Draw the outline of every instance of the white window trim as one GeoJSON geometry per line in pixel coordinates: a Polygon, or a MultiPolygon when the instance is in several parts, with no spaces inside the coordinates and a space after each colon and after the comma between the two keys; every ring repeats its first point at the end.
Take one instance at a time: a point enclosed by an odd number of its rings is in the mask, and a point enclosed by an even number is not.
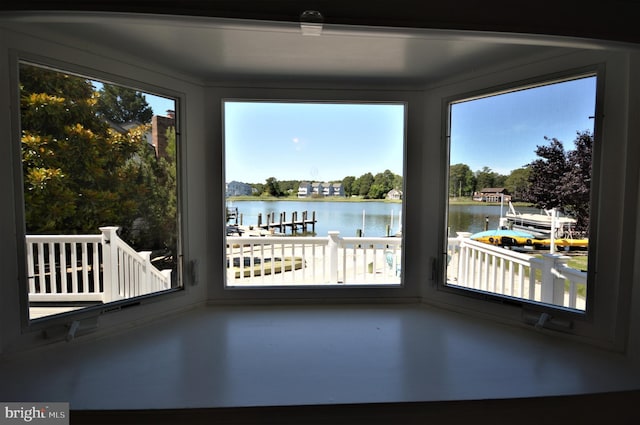
{"type": "MultiPolygon", "coordinates": [[[[401,91],[366,89],[339,88],[324,89],[313,87],[292,89],[279,86],[257,86],[250,87],[212,87],[209,96],[214,107],[213,115],[216,120],[212,123],[216,128],[223,129],[223,109],[225,101],[305,102],[384,104],[405,104],[405,124],[404,167],[403,174],[406,191],[412,192],[410,180],[411,172],[407,162],[413,149],[418,147],[421,129],[419,115],[422,94],[421,90],[409,90],[401,91]]],[[[357,303],[373,299],[386,302],[415,302],[419,300],[420,287],[418,279],[411,279],[411,265],[407,263],[405,253],[408,248],[412,238],[403,233],[402,250],[403,248],[402,285],[353,285],[343,284],[306,287],[301,285],[260,287],[256,286],[242,287],[236,286],[228,287],[218,282],[210,287],[209,304],[221,304],[261,299],[296,300],[349,300],[357,303]]],[[[221,192],[214,195],[220,199],[219,210],[222,211],[220,224],[222,253],[225,252],[224,193],[224,178],[221,178],[221,192]]],[[[219,257],[211,260],[221,266],[221,280],[226,281],[226,259],[224,254],[219,257]]],[[[216,131],[216,145],[224,146],[224,131],[216,131]]],[[[224,153],[222,148],[221,155],[224,169],[224,153]]],[[[406,214],[402,220],[406,226],[406,214]]],[[[404,206],[403,215],[407,213],[404,206]]]]}
{"type": "Polygon", "coordinates": [[[190,259],[188,242],[186,243],[188,228],[186,207],[188,194],[184,188],[188,172],[185,166],[188,154],[185,141],[186,137],[185,93],[165,87],[188,86],[180,81],[173,81],[165,76],[147,71],[137,71],[148,75],[144,81],[123,76],[136,74],[132,69],[139,69],[75,50],[54,45],[50,48],[59,53],[55,58],[41,54],[43,40],[39,40],[37,51],[30,47],[32,40],[26,39],[25,43],[17,43],[2,47],[2,53],[6,55],[10,64],[6,88],[11,109],[11,161],[14,208],[13,218],[17,263],[17,289],[2,285],[0,289],[0,297],[7,301],[6,308],[0,318],[2,322],[0,355],[6,346],[15,349],[39,345],[69,338],[69,332],[74,322],[78,323],[78,334],[91,333],[97,330],[99,322],[115,328],[130,326],[131,321],[147,320],[170,311],[181,311],[201,299],[204,288],[196,289],[192,287],[200,282],[195,281],[194,261],[190,259]],[[177,123],[176,135],[178,146],[176,151],[178,168],[177,182],[178,188],[178,271],[179,287],[160,292],[89,307],[65,313],[30,320],[26,284],[26,264],[22,170],[20,155],[20,106],[18,84],[18,66],[20,62],[57,70],[137,89],[144,92],[175,99],[177,123]],[[96,67],[101,62],[105,67],[99,71],[96,67]],[[8,300],[17,300],[13,304],[8,300]]]}
{"type": "MultiPolygon", "coordinates": [[[[629,79],[638,87],[638,77],[629,76],[629,54],[636,70],[640,64],[637,54],[592,50],[542,60],[538,57],[525,64],[501,64],[492,71],[472,71],[436,85],[411,89],[359,90],[373,99],[408,99],[407,148],[405,184],[412,195],[404,209],[405,223],[412,223],[413,231],[405,236],[405,292],[345,290],[338,294],[326,290],[282,291],[224,291],[221,279],[225,269],[222,247],[223,235],[223,189],[221,143],[221,104],[215,100],[231,97],[252,98],[321,98],[338,89],[334,84],[323,90],[291,84],[275,88],[262,87],[236,88],[234,84],[205,86],[201,82],[169,76],[175,74],[150,71],[146,63],[138,63],[132,58],[109,59],[79,49],[62,46],[52,41],[0,29],[0,54],[6,58],[10,49],[19,49],[36,58],[44,51],[66,63],[102,70],[110,75],[135,76],[135,81],[150,81],[160,87],[172,87],[180,100],[189,97],[189,116],[185,114],[187,102],[180,102],[177,113],[184,118],[182,135],[189,131],[192,143],[184,145],[183,170],[183,203],[184,251],[194,278],[185,282],[185,290],[161,302],[100,317],[100,321],[112,329],[134,326],[166,314],[204,303],[290,302],[300,300],[319,302],[356,301],[419,301],[508,324],[521,323],[522,309],[509,305],[492,303],[442,291],[438,285],[437,262],[441,255],[445,199],[439,192],[447,187],[443,185],[443,163],[433,159],[442,157],[442,101],[452,95],[486,89],[510,81],[524,80],[577,67],[605,63],[607,91],[605,106],[608,118],[605,140],[618,140],[604,158],[608,165],[622,160],[614,180],[622,183],[622,193],[612,199],[611,207],[636,206],[640,195],[636,172],[629,165],[639,155],[626,132],[637,137],[639,125],[626,115],[637,111],[638,105],[625,104],[629,79]],[[221,187],[203,188],[205,182],[222,182],[221,187]],[[636,154],[624,159],[624,153],[636,154]]],[[[604,317],[596,317],[597,323],[586,323],[582,332],[568,337],[616,349],[622,349],[627,338],[631,285],[640,282],[631,260],[638,255],[635,239],[623,240],[620,234],[623,228],[637,229],[639,223],[634,211],[620,211],[615,235],[607,235],[606,247],[613,247],[612,253],[598,247],[598,252],[613,256],[624,252],[615,260],[598,258],[599,274],[609,274],[611,286],[599,285],[598,291],[604,291],[604,317]]],[[[38,333],[21,327],[19,312],[12,303],[17,297],[16,285],[0,285],[0,351],[18,346],[29,347],[44,343],[38,333]]],[[[13,200],[15,208],[2,212],[7,224],[1,224],[2,234],[10,239],[16,235],[15,219],[20,207],[11,194],[3,198],[13,200]]],[[[7,69],[4,65],[0,70],[6,84],[0,85],[0,99],[15,95],[7,69]]],[[[6,275],[19,273],[12,254],[0,264],[8,265],[6,275]]],[[[7,114],[1,114],[0,123],[6,130],[12,127],[7,114]]],[[[15,159],[15,143],[0,149],[15,159]]],[[[5,182],[3,188],[15,189],[15,182],[5,182]]],[[[639,338],[632,337],[636,350],[640,347],[639,338]]],[[[354,86],[346,86],[344,92],[353,94],[354,86]]],[[[634,293],[633,303],[638,304],[640,298],[634,293]]],[[[600,300],[595,306],[596,316],[600,310],[600,300]]],[[[6,282],[16,282],[10,276],[6,282]]]]}
{"type": "MultiPolygon", "coordinates": [[[[625,175],[605,172],[612,161],[627,165],[629,159],[623,156],[629,142],[625,135],[628,122],[625,114],[615,115],[624,107],[625,97],[620,95],[625,79],[627,63],[624,56],[613,53],[591,51],[576,53],[530,64],[503,72],[498,72],[463,81],[454,81],[431,90],[429,103],[441,112],[428,118],[432,124],[439,118],[438,133],[428,126],[429,135],[440,140],[441,173],[439,178],[442,182],[440,200],[442,206],[438,220],[440,224],[438,253],[444,252],[447,203],[448,147],[447,134],[449,130],[448,105],[452,100],[468,97],[470,93],[491,93],[500,88],[517,88],[528,82],[539,83],[565,77],[583,75],[589,71],[597,71],[598,81],[595,143],[602,141],[600,146],[594,146],[594,184],[592,188],[593,212],[597,222],[591,224],[592,234],[599,236],[595,242],[595,249],[590,252],[588,298],[588,310],[585,314],[537,304],[483,294],[471,294],[467,291],[447,286],[440,253],[433,256],[439,263],[437,278],[429,285],[425,285],[424,301],[472,314],[488,317],[509,323],[515,323],[533,326],[539,314],[545,312],[562,321],[571,320],[572,328],[564,331],[567,337],[622,351],[625,344],[624,333],[630,312],[617,308],[629,294],[631,283],[628,279],[632,271],[629,264],[624,264],[609,254],[626,249],[633,249],[633,244],[625,240],[621,226],[608,233],[609,223],[630,224],[630,220],[623,221],[623,205],[635,205],[637,182],[625,180],[625,175]],[[623,187],[627,189],[623,196],[616,196],[608,187],[623,187]],[[607,116],[605,128],[602,121],[603,116],[607,116]],[[616,209],[619,218],[613,219],[616,209]]],[[[558,333],[550,330],[542,330],[547,333],[558,333]]]]}

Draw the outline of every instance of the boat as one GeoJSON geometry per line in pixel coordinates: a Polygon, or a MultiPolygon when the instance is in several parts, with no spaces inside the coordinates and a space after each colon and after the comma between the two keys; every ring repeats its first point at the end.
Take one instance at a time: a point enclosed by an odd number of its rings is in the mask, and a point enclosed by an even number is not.
{"type": "Polygon", "coordinates": [[[533,246],[535,238],[535,236],[530,233],[521,231],[506,229],[498,229],[494,230],[488,230],[470,235],[470,239],[489,244],[502,247],[525,246],[533,246]]]}
{"type": "MultiPolygon", "coordinates": [[[[531,234],[538,239],[550,239],[552,235],[553,210],[543,210],[545,214],[525,213],[521,213],[516,211],[511,202],[509,202],[509,208],[500,226],[507,229],[526,232],[531,234]]],[[[555,231],[554,236],[557,240],[563,238],[571,239],[576,232],[577,219],[563,216],[555,216],[555,231]]]]}

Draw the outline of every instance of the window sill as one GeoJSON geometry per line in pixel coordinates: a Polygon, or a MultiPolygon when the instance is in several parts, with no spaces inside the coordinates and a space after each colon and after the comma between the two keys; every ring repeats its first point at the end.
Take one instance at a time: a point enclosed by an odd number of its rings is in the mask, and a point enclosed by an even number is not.
{"type": "Polygon", "coordinates": [[[83,338],[4,358],[0,364],[0,400],[68,401],[74,410],[200,409],[236,407],[379,403],[432,402],[463,400],[508,399],[587,394],[640,389],[640,372],[622,355],[536,333],[422,305],[377,305],[314,305],[203,307],[108,336],[83,338]]]}

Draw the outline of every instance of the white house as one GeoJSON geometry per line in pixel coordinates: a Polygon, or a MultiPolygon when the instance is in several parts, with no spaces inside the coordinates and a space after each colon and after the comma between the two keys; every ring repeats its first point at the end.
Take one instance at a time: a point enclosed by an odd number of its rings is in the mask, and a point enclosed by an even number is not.
{"type": "MultiPolygon", "coordinates": [[[[307,7],[304,2],[254,2],[152,2],[101,2],[89,11],[68,2],[56,11],[41,11],[42,2],[24,0],[2,5],[0,25],[0,319],[0,401],[20,401],[23,413],[39,402],[69,402],[77,423],[128,422],[157,423],[250,422],[259,417],[276,417],[285,422],[352,423],[635,423],[640,392],[640,181],[637,162],[640,152],[640,4],[626,0],[577,9],[575,2],[541,1],[517,8],[504,2],[317,2],[307,7]],[[115,83],[176,99],[180,234],[180,287],[141,297],[86,308],[38,320],[30,320],[24,222],[18,69],[20,61],[115,83]],[[405,109],[403,178],[409,194],[403,203],[401,284],[304,286],[258,285],[230,289],[226,284],[224,104],[238,99],[397,104],[405,109]],[[459,99],[584,77],[597,75],[598,102],[593,115],[598,141],[592,227],[600,232],[590,248],[586,313],[509,297],[497,297],[447,284],[448,142],[450,104],[459,99]],[[307,8],[327,7],[317,13],[300,14],[307,8]]],[[[352,256],[339,257],[333,264],[371,263],[372,274],[387,262],[366,257],[368,246],[361,244],[352,256]]],[[[331,253],[341,235],[330,234],[316,251],[331,253]]],[[[561,267],[544,270],[563,287],[561,267]]],[[[234,248],[251,262],[250,241],[234,248]]],[[[470,258],[469,271],[485,260],[470,258]]],[[[340,271],[335,268],[324,271],[332,278],[340,271]]],[[[311,192],[324,190],[314,182],[311,192]]]]}
{"type": "Polygon", "coordinates": [[[389,191],[386,196],[387,199],[396,200],[401,200],[402,198],[402,191],[395,189],[393,189],[389,191]]]}

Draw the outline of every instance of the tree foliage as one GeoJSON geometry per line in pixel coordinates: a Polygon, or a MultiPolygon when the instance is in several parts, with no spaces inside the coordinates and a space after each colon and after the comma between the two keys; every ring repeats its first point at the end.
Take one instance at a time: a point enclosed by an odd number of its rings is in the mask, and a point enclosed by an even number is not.
{"type": "Polygon", "coordinates": [[[550,143],[545,146],[537,146],[536,153],[539,158],[530,164],[529,186],[525,195],[525,199],[544,209],[556,208],[562,212],[579,220],[577,226],[581,230],[587,230],[589,222],[589,209],[593,136],[590,131],[578,132],[574,141],[575,149],[570,151],[565,151],[562,142],[554,138],[544,138],[550,143]]]}
{"type": "Polygon", "coordinates": [[[146,101],[144,94],[140,92],[121,86],[109,84],[104,84],[98,93],[97,112],[107,120],[117,124],[132,123],[138,123],[145,124],[150,123],[153,115],[153,111],[146,101]]]}
{"type": "Polygon", "coordinates": [[[471,196],[474,190],[476,181],[473,173],[468,165],[460,163],[458,164],[450,165],[449,174],[449,196],[456,196],[460,197],[465,196],[471,196]]]}
{"type": "Polygon", "coordinates": [[[350,197],[355,194],[353,188],[354,183],[356,179],[355,176],[347,176],[343,178],[342,183],[345,194],[345,196],[350,197]]]}
{"type": "Polygon", "coordinates": [[[485,188],[489,188],[504,187],[504,183],[507,177],[493,171],[489,167],[485,166],[480,170],[475,173],[476,187],[476,191],[480,191],[485,188]]]}
{"type": "Polygon", "coordinates": [[[274,177],[270,177],[266,179],[266,182],[264,188],[264,193],[268,195],[278,197],[283,195],[283,193],[280,187],[278,180],[274,177]]]}
{"type": "Polygon", "coordinates": [[[529,185],[529,178],[530,170],[528,166],[513,170],[506,178],[504,182],[504,186],[511,195],[513,200],[520,200],[524,198],[525,194],[528,189],[529,185]]]}
{"type": "MultiPolygon", "coordinates": [[[[101,226],[114,225],[122,228],[122,237],[137,248],[151,249],[162,248],[175,242],[175,223],[177,206],[175,160],[168,157],[157,159],[145,136],[150,126],[138,126],[125,133],[114,131],[98,111],[98,98],[90,81],[82,78],[28,65],[20,65],[22,152],[26,232],[33,234],[61,233],[68,234],[85,233],[96,234],[101,226]]],[[[171,148],[175,153],[175,137],[171,148]]]]}

